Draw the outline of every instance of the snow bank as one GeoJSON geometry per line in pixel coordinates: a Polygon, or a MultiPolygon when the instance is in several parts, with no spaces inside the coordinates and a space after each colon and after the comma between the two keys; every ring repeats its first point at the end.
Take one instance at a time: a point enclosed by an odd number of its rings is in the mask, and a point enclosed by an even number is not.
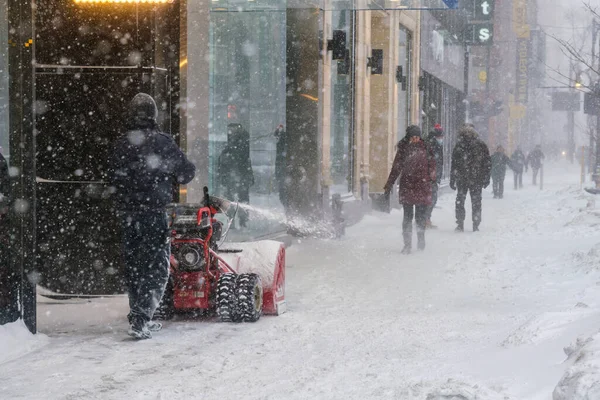
{"type": "Polygon", "coordinates": [[[553,400],[595,400],[600,399],[600,333],[584,340],[580,338],[573,344],[565,349],[565,353],[569,356],[569,361],[574,363],[565,373],[553,392],[553,400]]]}
{"type": "Polygon", "coordinates": [[[449,380],[440,384],[434,384],[422,382],[413,385],[401,393],[400,398],[410,400],[512,400],[508,395],[491,390],[480,385],[470,384],[449,378],[449,380]]]}
{"type": "Polygon", "coordinates": [[[28,353],[38,349],[46,345],[48,341],[48,337],[40,334],[35,335],[31,334],[24,324],[22,320],[16,322],[4,325],[0,325],[0,364],[16,359],[28,353]]]}

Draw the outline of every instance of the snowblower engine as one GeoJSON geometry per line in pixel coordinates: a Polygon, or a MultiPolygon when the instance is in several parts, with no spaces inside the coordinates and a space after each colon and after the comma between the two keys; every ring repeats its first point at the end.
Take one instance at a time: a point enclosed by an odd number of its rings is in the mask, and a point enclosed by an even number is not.
{"type": "Polygon", "coordinates": [[[279,315],[286,310],[285,293],[285,247],[279,242],[266,240],[254,242],[221,244],[237,211],[237,204],[208,195],[208,189],[204,188],[204,204],[174,204],[168,207],[171,241],[170,275],[166,290],[155,314],[155,319],[171,319],[176,313],[193,312],[211,315],[216,314],[223,322],[255,322],[264,314],[279,315]]]}

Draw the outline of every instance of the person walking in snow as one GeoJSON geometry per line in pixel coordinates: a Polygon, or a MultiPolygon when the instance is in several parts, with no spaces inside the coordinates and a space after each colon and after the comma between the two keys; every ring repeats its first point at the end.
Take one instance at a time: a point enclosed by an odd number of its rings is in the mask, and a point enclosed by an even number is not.
{"type": "Polygon", "coordinates": [[[464,221],[466,217],[465,206],[466,195],[470,192],[472,207],[472,212],[473,230],[478,232],[482,217],[482,188],[489,187],[491,171],[491,159],[487,145],[483,141],[479,139],[478,134],[472,124],[466,124],[460,129],[458,142],[453,151],[450,178],[450,185],[453,190],[458,190],[456,201],[456,214],[457,226],[456,231],[460,232],[464,232],[464,221]]]}
{"type": "Polygon", "coordinates": [[[511,157],[511,167],[513,171],[514,175],[514,189],[517,190],[523,188],[523,171],[525,167],[526,161],[525,156],[519,147],[517,148],[511,157]]]}
{"type": "MultiPolygon", "coordinates": [[[[225,197],[231,200],[246,204],[250,202],[250,187],[254,185],[254,175],[251,162],[250,153],[250,133],[244,129],[241,124],[233,123],[228,125],[228,141],[219,158],[218,168],[221,187],[223,188],[225,197]]],[[[246,227],[248,219],[248,214],[246,210],[240,208],[239,213],[239,221],[241,227],[246,227]]]]}
{"type": "Polygon", "coordinates": [[[116,141],[112,154],[109,179],[115,191],[115,207],[121,223],[124,255],[130,311],[128,318],[130,325],[129,335],[137,339],[148,339],[152,337],[152,333],[161,329],[161,324],[152,320],[155,311],[162,297],[168,280],[170,251],[170,234],[167,222],[166,206],[173,201],[172,195],[175,184],[188,184],[195,176],[195,167],[187,158],[170,136],[160,131],[157,122],[158,110],[152,97],[142,93],[135,96],[131,102],[129,112],[129,130],[116,141]]]}
{"type": "Polygon", "coordinates": [[[507,167],[512,167],[510,159],[506,156],[504,148],[502,146],[498,146],[496,152],[491,156],[492,168],[492,173],[491,173],[493,184],[493,188],[494,198],[501,199],[503,198],[504,187],[504,183],[506,172],[507,167]]]}
{"type": "Polygon", "coordinates": [[[433,210],[437,204],[439,187],[440,186],[443,174],[444,154],[443,144],[444,132],[440,124],[436,124],[433,131],[429,135],[427,143],[435,158],[436,166],[436,180],[432,185],[432,203],[427,210],[427,214],[426,229],[436,229],[437,227],[431,223],[431,219],[433,210]]]}
{"type": "Polygon", "coordinates": [[[404,246],[402,254],[410,254],[412,247],[412,233],[413,219],[415,217],[417,226],[418,250],[425,250],[425,227],[428,207],[432,204],[432,185],[436,180],[436,168],[435,157],[421,137],[421,131],[419,127],[414,125],[407,128],[406,135],[398,144],[397,151],[390,174],[384,189],[387,196],[391,192],[394,184],[399,178],[399,199],[404,208],[403,231],[404,246]]]}
{"type": "Polygon", "coordinates": [[[528,155],[527,160],[527,164],[532,168],[532,172],[533,186],[537,185],[537,177],[539,172],[542,167],[545,156],[541,149],[541,145],[537,145],[533,151],[528,155]]]}

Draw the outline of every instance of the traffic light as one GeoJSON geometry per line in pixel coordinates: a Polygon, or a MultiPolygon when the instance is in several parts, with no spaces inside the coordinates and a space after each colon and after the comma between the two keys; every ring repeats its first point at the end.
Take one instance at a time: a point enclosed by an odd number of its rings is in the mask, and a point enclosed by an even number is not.
{"type": "Polygon", "coordinates": [[[578,73],[575,80],[574,87],[578,89],[582,88],[583,86],[582,82],[581,75],[582,74],[578,73]]]}

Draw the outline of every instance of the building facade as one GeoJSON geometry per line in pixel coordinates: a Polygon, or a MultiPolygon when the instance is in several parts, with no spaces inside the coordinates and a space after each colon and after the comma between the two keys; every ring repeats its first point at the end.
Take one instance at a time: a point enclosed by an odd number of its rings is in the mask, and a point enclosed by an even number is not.
{"type": "Polygon", "coordinates": [[[213,193],[244,202],[248,221],[238,221],[233,237],[240,240],[277,234],[286,228],[290,218],[299,219],[301,226],[310,226],[315,220],[326,219],[332,194],[340,194],[351,217],[368,207],[370,193],[382,191],[395,153],[395,146],[409,124],[419,124],[421,112],[420,66],[421,10],[425,8],[448,8],[444,0],[410,0],[410,9],[404,1],[195,0],[130,2],[74,0],[6,0],[0,10],[0,71],[0,146],[11,167],[13,208],[3,232],[11,232],[0,245],[5,260],[0,278],[0,323],[23,317],[35,331],[35,289],[38,284],[59,294],[81,293],[94,294],[119,293],[123,288],[119,238],[106,177],[108,158],[113,141],[124,132],[128,101],[138,92],[150,93],[158,103],[160,128],[174,137],[198,167],[196,180],[174,193],[178,202],[200,202],[204,185],[213,193]],[[231,183],[228,172],[242,164],[252,166],[240,181],[231,183]]]}

